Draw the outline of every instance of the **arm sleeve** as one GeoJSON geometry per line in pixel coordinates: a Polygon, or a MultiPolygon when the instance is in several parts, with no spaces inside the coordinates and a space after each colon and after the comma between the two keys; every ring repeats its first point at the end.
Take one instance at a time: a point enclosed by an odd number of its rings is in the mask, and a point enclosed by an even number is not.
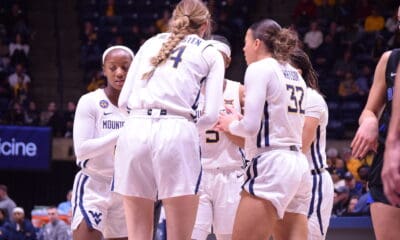
{"type": "Polygon", "coordinates": [[[142,67],[140,67],[141,64],[145,64],[142,62],[144,61],[143,56],[144,50],[143,50],[146,43],[144,43],[140,49],[139,49],[132,62],[128,71],[125,82],[118,99],[118,107],[124,111],[126,111],[126,110],[128,106],[128,101],[135,83],[135,81],[142,81],[140,78],[143,73],[138,70],[142,67]]]}
{"type": "Polygon", "coordinates": [[[209,64],[210,70],[206,79],[205,92],[204,110],[203,114],[199,119],[197,123],[197,127],[200,132],[204,131],[210,128],[217,122],[220,104],[216,104],[222,102],[223,92],[223,84],[225,69],[224,62],[221,54],[217,53],[215,49],[211,47],[206,47],[203,53],[203,57],[209,64]]]}
{"type": "Polygon", "coordinates": [[[110,147],[115,145],[119,134],[119,130],[114,131],[106,135],[101,137],[95,138],[96,114],[95,104],[93,104],[87,96],[83,96],[79,101],[77,107],[75,115],[73,130],[73,138],[75,153],[77,158],[77,162],[98,156],[110,151],[110,147]]]}
{"type": "Polygon", "coordinates": [[[315,90],[308,89],[307,92],[307,99],[305,111],[305,116],[320,119],[322,114],[324,110],[324,105],[325,103],[321,96],[315,92],[313,91],[315,90]]]}
{"type": "Polygon", "coordinates": [[[259,130],[264,108],[264,104],[263,104],[266,100],[266,96],[267,84],[270,77],[273,73],[269,74],[266,68],[260,70],[260,65],[250,65],[246,71],[245,76],[245,106],[244,117],[240,121],[238,120],[233,121],[229,126],[229,130],[232,134],[244,137],[248,137],[256,135],[259,130]],[[264,73],[266,74],[260,77],[260,73],[264,73]]]}

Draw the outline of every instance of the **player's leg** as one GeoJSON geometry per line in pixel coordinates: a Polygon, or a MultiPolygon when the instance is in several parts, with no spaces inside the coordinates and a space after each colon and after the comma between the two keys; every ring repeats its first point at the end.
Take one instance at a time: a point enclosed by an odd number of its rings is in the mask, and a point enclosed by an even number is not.
{"type": "Polygon", "coordinates": [[[203,174],[200,185],[198,194],[199,196],[199,201],[194,228],[192,234],[192,240],[206,240],[208,235],[211,233],[211,227],[213,223],[214,217],[213,209],[214,209],[213,205],[213,200],[211,194],[211,192],[207,191],[209,187],[212,188],[214,179],[215,179],[214,174],[205,171],[203,174]]]}
{"type": "Polygon", "coordinates": [[[73,239],[76,240],[84,240],[89,239],[98,240],[102,240],[103,238],[102,233],[96,229],[90,228],[88,226],[84,220],[81,221],[81,222],[75,230],[73,230],[73,239]]]}
{"type": "Polygon", "coordinates": [[[215,180],[214,190],[216,194],[215,194],[213,207],[214,209],[214,216],[213,229],[217,239],[220,240],[228,240],[232,239],[233,226],[236,213],[240,200],[241,186],[244,181],[243,169],[239,169],[235,170],[226,170],[218,174],[218,181],[215,180]]]}
{"type": "Polygon", "coordinates": [[[237,211],[234,224],[232,239],[235,240],[252,240],[267,239],[272,233],[274,226],[278,219],[278,214],[276,209],[270,201],[256,197],[255,197],[244,191],[242,191],[241,195],[241,199],[237,211]]]}
{"type": "Polygon", "coordinates": [[[199,201],[199,197],[196,195],[186,195],[184,196],[174,197],[163,199],[163,205],[165,209],[166,216],[167,230],[167,239],[181,240],[185,240],[190,239],[193,229],[196,217],[197,210],[199,201]]]}
{"type": "Polygon", "coordinates": [[[279,220],[276,225],[274,231],[274,240],[286,240],[307,239],[308,228],[307,227],[307,219],[306,215],[303,214],[293,213],[286,212],[283,219],[279,220]]]}
{"type": "Polygon", "coordinates": [[[123,201],[124,205],[126,222],[128,230],[128,239],[152,239],[153,233],[153,221],[154,201],[147,199],[143,198],[135,197],[124,196],[123,201]]]}
{"type": "Polygon", "coordinates": [[[372,221],[376,239],[379,240],[393,240],[399,238],[400,230],[400,208],[396,208],[396,207],[378,202],[376,202],[371,204],[371,213],[372,221]]]}

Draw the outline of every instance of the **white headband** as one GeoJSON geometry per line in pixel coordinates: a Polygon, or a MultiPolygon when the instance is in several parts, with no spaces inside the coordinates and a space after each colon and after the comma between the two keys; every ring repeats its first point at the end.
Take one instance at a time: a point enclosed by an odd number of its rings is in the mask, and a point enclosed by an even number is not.
{"type": "Polygon", "coordinates": [[[208,42],[220,51],[227,55],[227,57],[231,58],[231,51],[230,47],[226,44],[220,41],[214,40],[208,40],[208,42]]]}
{"type": "Polygon", "coordinates": [[[104,64],[106,56],[109,55],[107,54],[113,50],[118,49],[119,49],[127,51],[131,56],[133,60],[134,56],[134,54],[132,50],[131,50],[127,47],[120,45],[115,45],[110,47],[105,50],[102,56],[102,63],[104,64]]]}

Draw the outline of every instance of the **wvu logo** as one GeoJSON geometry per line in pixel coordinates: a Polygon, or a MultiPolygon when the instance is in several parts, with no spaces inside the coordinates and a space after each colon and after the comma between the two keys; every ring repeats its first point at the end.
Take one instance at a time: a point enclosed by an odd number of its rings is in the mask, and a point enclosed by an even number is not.
{"type": "Polygon", "coordinates": [[[99,213],[89,210],[88,212],[91,214],[94,220],[97,225],[101,222],[102,218],[101,220],[102,213],[100,211],[99,213]]]}

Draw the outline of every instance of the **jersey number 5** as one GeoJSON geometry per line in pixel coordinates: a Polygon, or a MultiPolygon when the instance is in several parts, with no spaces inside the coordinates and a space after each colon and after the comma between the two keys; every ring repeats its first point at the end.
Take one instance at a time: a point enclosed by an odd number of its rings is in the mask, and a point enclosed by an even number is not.
{"type": "Polygon", "coordinates": [[[206,135],[206,143],[215,143],[219,141],[219,133],[217,131],[211,130],[207,130],[206,133],[207,137],[206,135]]]}
{"type": "Polygon", "coordinates": [[[304,114],[305,112],[303,108],[302,107],[304,95],[304,91],[302,87],[291,85],[287,84],[287,89],[290,93],[290,98],[291,102],[289,106],[288,107],[288,111],[290,112],[304,114]]]}
{"type": "Polygon", "coordinates": [[[179,47],[174,49],[171,53],[171,57],[169,59],[174,61],[173,67],[176,68],[178,67],[178,65],[182,60],[182,55],[186,47],[187,46],[181,46],[179,47]]]}

